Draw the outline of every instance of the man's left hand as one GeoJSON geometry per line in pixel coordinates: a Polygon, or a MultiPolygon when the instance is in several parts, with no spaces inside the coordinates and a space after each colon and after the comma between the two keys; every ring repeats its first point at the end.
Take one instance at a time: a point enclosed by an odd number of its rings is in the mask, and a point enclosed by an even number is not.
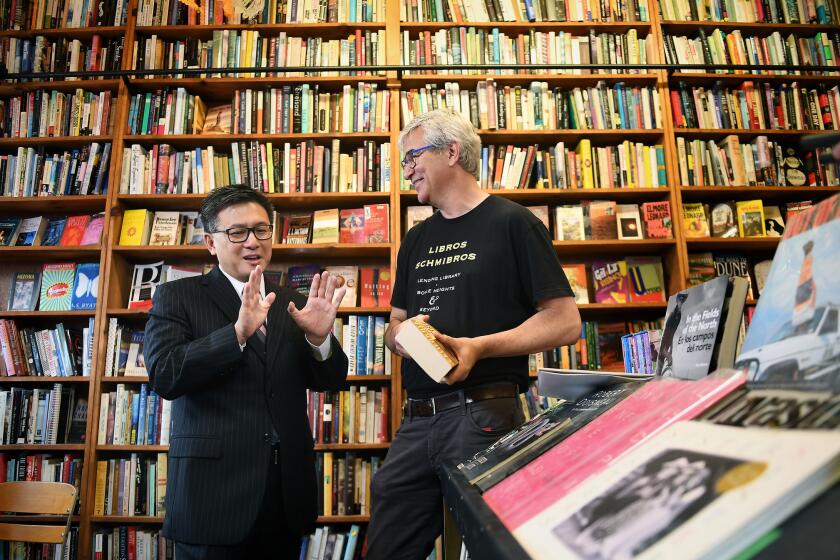
{"type": "Polygon", "coordinates": [[[343,287],[336,289],[338,282],[336,277],[331,277],[329,272],[325,271],[320,274],[314,275],[306,305],[298,311],[294,303],[290,301],[287,310],[292,318],[305,334],[309,342],[315,346],[319,346],[324,343],[333,328],[338,306],[342,300],[347,288],[343,287]]]}
{"type": "Polygon", "coordinates": [[[449,348],[456,356],[459,362],[457,366],[440,381],[442,384],[452,385],[467,378],[475,364],[482,356],[482,350],[478,341],[474,338],[463,337],[455,338],[440,333],[436,333],[437,340],[449,348]]]}

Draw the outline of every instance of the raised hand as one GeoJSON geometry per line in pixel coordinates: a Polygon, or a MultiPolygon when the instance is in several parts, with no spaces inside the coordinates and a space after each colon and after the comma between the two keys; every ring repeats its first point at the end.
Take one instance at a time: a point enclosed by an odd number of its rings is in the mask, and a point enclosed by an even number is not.
{"type": "Polygon", "coordinates": [[[237,321],[234,326],[239,344],[244,344],[265,321],[270,307],[275,300],[276,294],[271,292],[265,298],[261,298],[260,291],[262,272],[261,266],[257,266],[251,272],[243,289],[242,300],[237,321]]]}
{"type": "Polygon", "coordinates": [[[331,277],[329,272],[325,271],[313,276],[306,305],[300,311],[291,300],[287,309],[291,317],[306,335],[309,342],[317,347],[323,344],[333,328],[338,306],[345,294],[347,287],[337,288],[338,284],[337,277],[331,277]]]}

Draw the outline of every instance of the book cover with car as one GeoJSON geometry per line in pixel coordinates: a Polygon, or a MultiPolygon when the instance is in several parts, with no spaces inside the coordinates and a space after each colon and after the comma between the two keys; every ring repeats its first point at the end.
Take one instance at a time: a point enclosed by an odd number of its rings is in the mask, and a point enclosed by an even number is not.
{"type": "Polygon", "coordinates": [[[812,388],[840,388],[840,283],[836,278],[836,260],[840,246],[840,196],[836,195],[815,206],[790,216],[784,236],[778,247],[762,293],[736,364],[748,369],[749,379],[752,383],[783,385],[806,385],[812,388]]]}

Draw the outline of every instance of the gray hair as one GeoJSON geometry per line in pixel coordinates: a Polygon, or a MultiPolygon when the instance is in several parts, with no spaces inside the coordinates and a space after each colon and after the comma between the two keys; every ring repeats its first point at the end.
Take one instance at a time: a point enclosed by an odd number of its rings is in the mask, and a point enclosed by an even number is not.
{"type": "Polygon", "coordinates": [[[419,128],[423,130],[426,142],[439,151],[445,150],[451,143],[459,143],[460,149],[459,163],[464,170],[478,179],[481,156],[481,141],[471,122],[466,119],[458,112],[450,108],[441,108],[417,116],[404,128],[398,139],[398,147],[403,151],[406,137],[415,130],[419,128]]]}

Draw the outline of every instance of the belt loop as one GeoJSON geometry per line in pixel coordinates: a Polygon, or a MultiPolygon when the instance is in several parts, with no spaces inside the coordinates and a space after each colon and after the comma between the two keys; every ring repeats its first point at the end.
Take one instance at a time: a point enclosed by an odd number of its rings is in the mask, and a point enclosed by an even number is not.
{"type": "Polygon", "coordinates": [[[459,403],[461,411],[462,416],[467,414],[466,413],[466,398],[464,390],[459,390],[458,393],[459,399],[459,403]]]}
{"type": "Polygon", "coordinates": [[[411,400],[407,398],[405,407],[409,423],[410,421],[411,423],[413,416],[412,411],[411,400]]]}

